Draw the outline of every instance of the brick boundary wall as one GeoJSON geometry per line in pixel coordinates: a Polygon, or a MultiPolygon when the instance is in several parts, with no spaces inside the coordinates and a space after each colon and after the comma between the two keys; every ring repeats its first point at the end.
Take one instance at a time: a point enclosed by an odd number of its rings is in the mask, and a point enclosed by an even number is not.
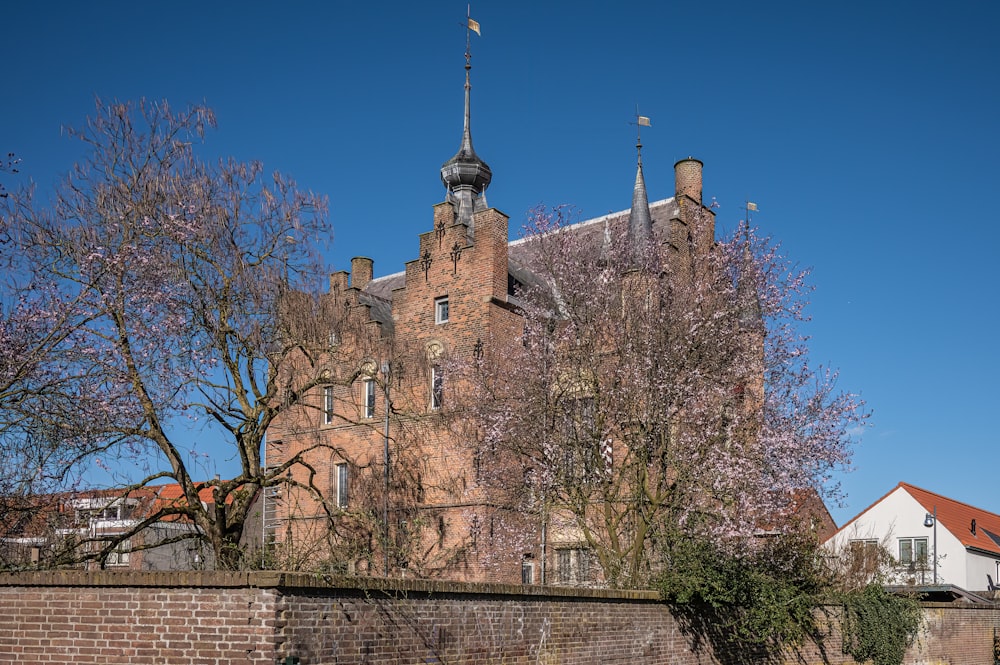
{"type": "MultiPolygon", "coordinates": [[[[210,572],[59,571],[0,574],[0,663],[265,664],[287,663],[316,664],[432,663],[474,665],[554,664],[565,665],[665,663],[684,665],[749,662],[744,655],[717,658],[708,646],[685,634],[667,606],[658,602],[656,593],[355,578],[333,579],[281,572],[220,573],[210,572]]],[[[993,665],[993,635],[1000,630],[1000,606],[927,604],[920,638],[907,655],[907,664],[945,663],[993,665]]],[[[787,663],[851,663],[842,654],[835,626],[822,651],[810,647],[788,656],[787,663]]]]}

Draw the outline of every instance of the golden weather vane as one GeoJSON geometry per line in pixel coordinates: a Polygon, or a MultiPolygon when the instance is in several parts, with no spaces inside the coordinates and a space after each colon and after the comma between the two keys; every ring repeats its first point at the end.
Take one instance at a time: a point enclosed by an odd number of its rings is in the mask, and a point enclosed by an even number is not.
{"type": "Polygon", "coordinates": [[[637,149],[640,153],[640,160],[641,158],[641,127],[651,127],[651,122],[650,118],[639,114],[638,105],[636,105],[635,122],[631,122],[628,124],[637,126],[637,143],[636,145],[637,149]]]}

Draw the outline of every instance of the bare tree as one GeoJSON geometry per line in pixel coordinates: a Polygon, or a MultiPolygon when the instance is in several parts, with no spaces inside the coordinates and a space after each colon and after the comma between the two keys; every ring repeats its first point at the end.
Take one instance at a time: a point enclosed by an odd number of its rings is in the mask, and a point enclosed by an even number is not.
{"type": "MultiPolygon", "coordinates": [[[[299,190],[294,182],[277,173],[265,174],[260,164],[222,160],[212,165],[197,158],[193,147],[216,122],[210,109],[198,105],[176,113],[165,103],[102,103],[99,99],[95,116],[69,135],[85,143],[90,152],[59,187],[50,205],[37,207],[28,192],[9,196],[4,214],[11,231],[3,259],[24,277],[18,301],[5,292],[4,343],[22,344],[3,356],[6,391],[0,398],[4,453],[17,457],[21,446],[41,437],[49,443],[50,457],[35,455],[31,463],[60,478],[101,465],[111,470],[126,461],[145,472],[122,485],[121,492],[170,481],[180,484],[183,498],[161,505],[136,527],[140,530],[162,519],[188,519],[197,529],[182,537],[204,539],[220,568],[239,565],[239,541],[258,491],[287,481],[287,471],[302,462],[296,455],[274,468],[262,468],[262,445],[269,423],[284,410],[296,407],[307,390],[324,381],[319,349],[326,348],[329,324],[319,297],[310,290],[322,270],[318,250],[328,233],[324,198],[299,190]],[[190,420],[199,421],[206,436],[221,437],[240,470],[233,478],[206,479],[193,464],[190,420]],[[291,392],[278,375],[294,354],[298,373],[291,392]]],[[[104,558],[128,533],[100,547],[94,558],[104,558]]]]}
{"type": "Polygon", "coordinates": [[[665,243],[637,243],[624,228],[608,227],[604,243],[566,224],[562,212],[537,211],[529,231],[527,267],[536,278],[518,293],[525,326],[519,340],[491,339],[481,358],[453,369],[470,386],[453,414],[475,444],[482,492],[538,517],[552,540],[578,545],[593,554],[607,584],[622,587],[643,586],[669,565],[671,542],[710,534],[715,542],[744,542],[760,524],[785,510],[793,490],[811,487],[824,493],[829,470],[849,460],[850,429],[866,419],[857,397],[834,390],[835,375],[808,367],[805,342],[797,331],[807,290],[803,273],[792,269],[777,252],[746,228],[692,263],[665,243]]]}
{"type": "MultiPolygon", "coordinates": [[[[6,159],[0,159],[0,173],[4,172],[11,173],[18,173],[17,165],[20,161],[13,152],[7,154],[6,159]]],[[[1,182],[0,184],[0,198],[5,198],[9,196],[9,194],[1,182]]]]}

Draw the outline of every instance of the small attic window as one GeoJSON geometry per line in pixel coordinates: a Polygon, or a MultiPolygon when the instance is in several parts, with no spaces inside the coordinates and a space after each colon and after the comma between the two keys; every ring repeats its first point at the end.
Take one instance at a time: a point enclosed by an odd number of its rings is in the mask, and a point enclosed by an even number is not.
{"type": "Polygon", "coordinates": [[[970,530],[972,535],[976,535],[976,527],[977,527],[975,518],[974,517],[971,521],[970,530]]]}

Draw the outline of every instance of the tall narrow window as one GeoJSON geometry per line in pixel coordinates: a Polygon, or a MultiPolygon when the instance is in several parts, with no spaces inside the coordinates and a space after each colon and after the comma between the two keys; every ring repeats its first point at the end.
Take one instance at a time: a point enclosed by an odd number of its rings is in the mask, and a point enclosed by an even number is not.
{"type": "Polygon", "coordinates": [[[323,389],[323,420],[324,424],[332,424],[334,421],[334,386],[325,386],[323,389]]]}
{"type": "Polygon", "coordinates": [[[567,549],[557,550],[557,569],[558,581],[562,583],[567,583],[571,581],[572,577],[571,554],[571,550],[567,549]]]}
{"type": "Polygon", "coordinates": [[[363,413],[363,417],[367,419],[374,418],[375,416],[375,407],[376,385],[375,380],[370,378],[363,381],[363,396],[364,400],[363,413]]]}
{"type": "Polygon", "coordinates": [[[576,559],[576,565],[575,578],[578,583],[585,583],[590,581],[590,566],[591,560],[590,555],[590,551],[586,549],[575,549],[576,559]]]}
{"type": "Polygon", "coordinates": [[[336,494],[336,506],[342,509],[346,508],[348,504],[348,463],[337,463],[335,467],[336,486],[335,490],[336,494]]]}
{"type": "Polygon", "coordinates": [[[449,319],[449,301],[447,296],[436,298],[434,302],[435,310],[435,323],[438,324],[446,323],[449,319]]]}
{"type": "Polygon", "coordinates": [[[432,409],[440,409],[443,403],[444,379],[440,366],[433,365],[431,375],[431,405],[432,409]]]}
{"type": "Polygon", "coordinates": [[[533,562],[525,558],[522,562],[522,584],[530,585],[534,583],[534,566],[533,562]]]}

